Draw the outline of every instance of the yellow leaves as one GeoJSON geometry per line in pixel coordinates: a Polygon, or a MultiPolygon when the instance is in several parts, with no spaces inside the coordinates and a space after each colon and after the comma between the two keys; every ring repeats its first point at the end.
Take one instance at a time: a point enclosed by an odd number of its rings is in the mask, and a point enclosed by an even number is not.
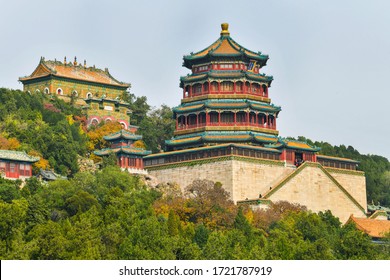
{"type": "Polygon", "coordinates": [[[121,130],[121,124],[118,122],[108,122],[103,125],[92,130],[87,133],[89,140],[88,147],[89,151],[91,151],[108,147],[108,143],[103,139],[103,136],[105,136],[121,130]]]}
{"type": "Polygon", "coordinates": [[[49,161],[43,158],[41,153],[35,150],[31,150],[28,154],[32,156],[39,157],[40,157],[40,160],[37,162],[33,164],[33,168],[34,167],[39,170],[40,169],[41,169],[45,170],[50,168],[50,166],[49,161]]]}
{"type": "Polygon", "coordinates": [[[252,224],[254,216],[253,211],[249,208],[248,210],[244,215],[246,219],[247,219],[250,224],[252,224]]]}
{"type": "Polygon", "coordinates": [[[0,149],[7,150],[17,150],[20,146],[20,142],[15,138],[10,138],[8,139],[2,136],[0,136],[0,149]]]}
{"type": "Polygon", "coordinates": [[[98,156],[93,153],[90,155],[90,159],[93,160],[94,164],[95,163],[102,161],[102,158],[98,156]]]}
{"type": "Polygon", "coordinates": [[[66,117],[67,121],[69,124],[70,125],[74,124],[74,122],[73,115],[67,115],[66,117]]]}
{"type": "Polygon", "coordinates": [[[134,142],[133,147],[138,148],[146,149],[146,147],[145,143],[141,140],[138,140],[134,142]]]}

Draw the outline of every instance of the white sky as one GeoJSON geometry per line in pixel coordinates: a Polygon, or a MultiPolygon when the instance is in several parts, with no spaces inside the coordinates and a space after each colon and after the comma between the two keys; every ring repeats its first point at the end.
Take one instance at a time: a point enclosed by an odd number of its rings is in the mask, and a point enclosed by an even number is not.
{"type": "Polygon", "coordinates": [[[64,55],[71,62],[75,55],[81,64],[85,58],[88,66],[95,64],[98,68],[108,67],[112,75],[119,80],[131,83],[133,94],[147,96],[148,102],[154,106],[164,105],[178,106],[182,92],[179,86],[179,77],[190,72],[182,66],[182,56],[206,48],[220,36],[220,23],[228,21],[231,37],[246,48],[267,54],[271,57],[262,72],[275,77],[269,92],[273,103],[282,107],[278,120],[278,127],[281,136],[304,136],[313,140],[326,141],[334,145],[350,145],[364,154],[378,154],[390,158],[390,125],[388,108],[390,104],[389,80],[390,68],[390,1],[382,0],[361,1],[346,0],[342,1],[300,0],[206,1],[202,0],[128,1],[86,1],[76,0],[58,1],[50,0],[18,1],[0,0],[0,87],[22,89],[22,84],[17,82],[19,77],[31,74],[37,65],[41,56],[51,60],[63,60],[64,55]]]}

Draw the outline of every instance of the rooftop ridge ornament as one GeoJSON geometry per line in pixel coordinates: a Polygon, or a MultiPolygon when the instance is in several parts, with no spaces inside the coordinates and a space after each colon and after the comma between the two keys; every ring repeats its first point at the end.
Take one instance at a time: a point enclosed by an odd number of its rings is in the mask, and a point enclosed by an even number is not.
{"type": "Polygon", "coordinates": [[[230,32],[228,30],[229,24],[227,23],[222,23],[221,26],[222,30],[220,34],[222,36],[229,36],[230,34],[230,32]]]}

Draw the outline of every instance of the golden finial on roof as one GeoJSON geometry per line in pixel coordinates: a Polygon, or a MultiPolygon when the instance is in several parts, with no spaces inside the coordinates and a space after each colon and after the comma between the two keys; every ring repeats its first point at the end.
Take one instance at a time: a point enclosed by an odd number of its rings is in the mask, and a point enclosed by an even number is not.
{"type": "Polygon", "coordinates": [[[64,61],[65,66],[67,62],[66,57],[65,55],[64,60],[64,61]]]}
{"type": "Polygon", "coordinates": [[[84,68],[86,68],[86,60],[84,60],[84,68]]]}
{"type": "Polygon", "coordinates": [[[222,23],[221,26],[222,30],[220,34],[222,35],[220,36],[229,36],[230,34],[230,32],[228,30],[229,24],[227,23],[222,23]]]}
{"type": "Polygon", "coordinates": [[[74,62],[74,66],[77,66],[77,57],[75,55],[74,62]]]}

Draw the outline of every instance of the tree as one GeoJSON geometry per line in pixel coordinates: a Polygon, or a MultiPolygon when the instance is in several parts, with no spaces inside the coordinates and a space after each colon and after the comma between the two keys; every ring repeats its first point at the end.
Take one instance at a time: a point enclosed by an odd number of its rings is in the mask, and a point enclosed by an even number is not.
{"type": "Polygon", "coordinates": [[[19,200],[14,200],[10,203],[0,201],[0,247],[0,251],[2,259],[7,258],[7,254],[13,250],[13,241],[23,232],[25,224],[24,223],[28,207],[28,203],[24,198],[19,200]]]}

